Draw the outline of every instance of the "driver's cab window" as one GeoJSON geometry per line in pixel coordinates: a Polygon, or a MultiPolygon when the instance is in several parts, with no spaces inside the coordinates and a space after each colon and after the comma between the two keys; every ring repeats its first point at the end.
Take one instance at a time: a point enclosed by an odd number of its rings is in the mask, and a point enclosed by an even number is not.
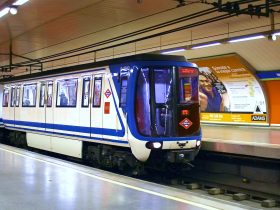
{"type": "Polygon", "coordinates": [[[156,113],[155,111],[156,117],[155,115],[156,134],[159,136],[170,136],[173,131],[172,132],[173,114],[173,106],[172,102],[173,94],[172,68],[157,68],[159,69],[154,69],[154,77],[155,85],[154,83],[155,91],[155,105],[156,113]]]}

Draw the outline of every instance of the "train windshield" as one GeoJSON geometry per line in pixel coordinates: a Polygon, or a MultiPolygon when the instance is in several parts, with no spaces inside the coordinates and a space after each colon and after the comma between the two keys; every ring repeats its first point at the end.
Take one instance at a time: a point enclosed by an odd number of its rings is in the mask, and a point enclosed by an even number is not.
{"type": "Polygon", "coordinates": [[[139,133],[145,136],[153,136],[151,137],[161,136],[170,137],[190,135],[199,130],[199,115],[198,92],[198,73],[196,68],[179,68],[175,67],[163,68],[155,68],[147,67],[140,70],[137,81],[136,101],[135,106],[136,121],[139,133]]]}

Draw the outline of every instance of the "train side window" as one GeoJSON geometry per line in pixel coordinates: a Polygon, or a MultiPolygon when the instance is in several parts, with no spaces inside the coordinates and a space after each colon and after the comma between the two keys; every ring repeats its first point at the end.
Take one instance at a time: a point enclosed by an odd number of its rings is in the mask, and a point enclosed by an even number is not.
{"type": "Polygon", "coordinates": [[[101,99],[102,83],[102,77],[97,77],[94,79],[93,100],[93,107],[100,107],[101,105],[101,99]]]}
{"type": "Polygon", "coordinates": [[[17,86],[16,89],[16,93],[15,106],[18,107],[19,107],[20,101],[20,86],[17,86]]]}
{"type": "Polygon", "coordinates": [[[23,92],[22,103],[22,107],[35,107],[36,105],[37,88],[37,84],[25,84],[27,85],[23,85],[23,92]]]}
{"type": "Polygon", "coordinates": [[[3,97],[3,101],[2,106],[4,107],[8,107],[9,97],[9,89],[7,88],[4,89],[3,97]]]}
{"type": "Polygon", "coordinates": [[[40,92],[40,100],[39,107],[44,107],[45,93],[45,89],[46,85],[43,83],[41,83],[40,92]]]}
{"type": "Polygon", "coordinates": [[[52,102],[53,88],[53,83],[51,82],[48,83],[47,96],[47,107],[52,107],[52,102]]]}
{"type": "Polygon", "coordinates": [[[15,105],[15,87],[12,87],[11,90],[11,100],[10,98],[11,102],[11,105],[9,106],[14,107],[15,105]]]}
{"type": "Polygon", "coordinates": [[[57,82],[57,91],[56,106],[59,107],[76,107],[77,97],[77,91],[78,83],[78,79],[67,79],[65,80],[61,80],[57,82]]]}
{"type": "Polygon", "coordinates": [[[89,107],[89,98],[90,94],[89,96],[90,92],[90,77],[86,77],[84,78],[83,79],[83,85],[82,100],[82,107],[89,107]]]}
{"type": "Polygon", "coordinates": [[[119,106],[123,108],[124,107],[126,106],[127,93],[127,89],[128,77],[126,76],[122,76],[121,79],[121,89],[120,98],[120,102],[119,106]]]}

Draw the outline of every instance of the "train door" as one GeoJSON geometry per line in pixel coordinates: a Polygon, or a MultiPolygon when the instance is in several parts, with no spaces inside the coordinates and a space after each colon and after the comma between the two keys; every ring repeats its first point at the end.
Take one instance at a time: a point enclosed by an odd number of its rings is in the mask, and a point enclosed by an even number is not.
{"type": "Polygon", "coordinates": [[[93,77],[93,81],[92,90],[93,88],[92,96],[91,115],[91,137],[99,138],[103,138],[103,111],[104,107],[103,100],[104,96],[102,96],[103,91],[104,87],[104,74],[94,74],[93,77]]]}
{"type": "Polygon", "coordinates": [[[47,82],[43,81],[39,83],[39,109],[38,107],[37,112],[36,121],[40,123],[41,123],[40,130],[45,131],[46,127],[46,110],[45,103],[46,87],[46,83],[47,82]]]}
{"type": "MultiPolygon", "coordinates": [[[[49,115],[52,115],[52,111],[51,113],[49,113],[47,100],[48,92],[48,86],[49,82],[47,81],[41,81],[39,82],[38,91],[39,93],[37,99],[38,103],[36,105],[37,108],[33,111],[29,112],[30,115],[34,115],[34,119],[32,119],[38,123],[36,129],[41,131],[41,132],[45,133],[49,131],[49,115]]],[[[27,142],[28,146],[32,147],[49,151],[53,151],[51,149],[51,136],[45,135],[40,135],[32,133],[27,133],[27,142]]],[[[25,104],[27,104],[26,101],[25,104]]]]}
{"type": "Polygon", "coordinates": [[[42,123],[41,130],[49,132],[52,132],[53,127],[53,117],[52,104],[53,86],[53,82],[51,81],[42,81],[40,84],[39,103],[39,107],[37,115],[38,115],[37,120],[37,121],[42,123]]]}
{"type": "Polygon", "coordinates": [[[53,99],[54,90],[53,85],[53,81],[47,81],[45,84],[45,115],[46,131],[52,133],[53,131],[53,112],[54,100],[53,99]]]}
{"type": "Polygon", "coordinates": [[[10,103],[10,107],[9,118],[11,121],[11,125],[12,123],[14,127],[15,125],[15,106],[16,92],[16,88],[15,86],[11,86],[11,90],[10,103]]]}
{"type": "Polygon", "coordinates": [[[21,120],[21,116],[20,113],[21,115],[20,102],[21,86],[22,85],[17,85],[15,91],[15,103],[14,101],[15,105],[14,103],[15,109],[15,121],[19,121],[21,120]]]}
{"type": "Polygon", "coordinates": [[[88,75],[83,77],[82,78],[82,96],[80,112],[79,117],[79,121],[80,121],[79,125],[84,128],[86,128],[82,135],[87,136],[85,137],[90,137],[91,113],[92,108],[91,103],[91,99],[90,101],[91,95],[91,83],[92,77],[88,75]]]}

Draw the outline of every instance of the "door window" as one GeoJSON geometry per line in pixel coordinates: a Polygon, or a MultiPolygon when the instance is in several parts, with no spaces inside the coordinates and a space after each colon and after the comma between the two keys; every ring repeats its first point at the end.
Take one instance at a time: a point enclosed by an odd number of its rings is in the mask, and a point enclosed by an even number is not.
{"type": "Polygon", "coordinates": [[[4,107],[8,107],[9,97],[9,90],[10,89],[6,88],[5,87],[3,95],[3,99],[2,106],[4,107]]]}
{"type": "Polygon", "coordinates": [[[89,107],[90,90],[90,77],[87,77],[83,78],[83,85],[82,100],[82,107],[89,107]]]}
{"type": "Polygon", "coordinates": [[[14,107],[15,105],[15,97],[16,99],[15,95],[16,95],[15,87],[12,87],[11,90],[11,107],[14,107]]]}
{"type": "Polygon", "coordinates": [[[45,89],[46,85],[43,83],[41,83],[40,92],[40,100],[39,107],[44,107],[45,93],[45,89]]]}
{"type": "Polygon", "coordinates": [[[47,107],[52,107],[52,103],[53,93],[53,82],[49,82],[48,84],[47,95],[47,107]]]}
{"type": "Polygon", "coordinates": [[[100,107],[101,105],[101,99],[102,83],[102,77],[95,77],[94,82],[93,97],[93,107],[100,107]]]}
{"type": "Polygon", "coordinates": [[[20,88],[22,87],[18,86],[16,88],[16,95],[15,106],[18,107],[19,107],[20,101],[20,88]]]}

